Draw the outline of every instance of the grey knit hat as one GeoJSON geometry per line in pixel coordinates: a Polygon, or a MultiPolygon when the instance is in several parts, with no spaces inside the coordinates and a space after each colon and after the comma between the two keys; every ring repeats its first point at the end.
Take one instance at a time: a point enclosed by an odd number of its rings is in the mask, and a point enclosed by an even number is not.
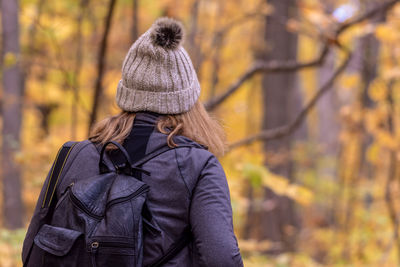
{"type": "Polygon", "coordinates": [[[164,17],[156,20],[152,26],[133,43],[124,61],[122,69],[122,78],[119,82],[116,97],[116,101],[118,105],[122,110],[135,112],[140,111],[150,111],[163,114],[178,114],[190,110],[197,100],[200,93],[200,85],[194,68],[189,56],[181,44],[184,35],[182,24],[174,19],[164,17]]]}

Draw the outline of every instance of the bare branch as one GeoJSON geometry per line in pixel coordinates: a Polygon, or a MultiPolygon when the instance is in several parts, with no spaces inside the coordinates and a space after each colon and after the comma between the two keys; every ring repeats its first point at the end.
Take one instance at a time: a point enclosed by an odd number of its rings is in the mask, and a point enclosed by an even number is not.
{"type": "Polygon", "coordinates": [[[315,59],[311,61],[303,63],[300,63],[294,60],[288,61],[271,61],[265,62],[257,61],[240,77],[222,94],[208,101],[205,106],[208,111],[213,109],[224,101],[235,92],[242,86],[244,82],[253,77],[255,74],[260,73],[286,72],[291,72],[306,68],[314,67],[322,64],[329,50],[329,46],[325,45],[322,50],[319,56],[315,59]]]}
{"type": "Polygon", "coordinates": [[[218,82],[219,82],[219,75],[221,51],[223,47],[224,42],[227,35],[232,29],[239,25],[244,25],[242,24],[251,20],[249,19],[260,18],[264,18],[266,14],[265,12],[260,12],[261,7],[254,12],[247,13],[238,18],[233,20],[229,23],[219,28],[214,34],[211,40],[210,46],[208,51],[212,51],[212,67],[210,71],[211,77],[211,84],[209,90],[209,100],[214,98],[218,82]]]}
{"type": "Polygon", "coordinates": [[[321,87],[304,108],[298,115],[294,121],[287,125],[271,129],[268,129],[256,134],[243,139],[234,143],[229,146],[229,151],[240,146],[247,145],[259,140],[263,140],[264,141],[268,140],[281,138],[290,134],[294,132],[302,123],[321,97],[327,92],[331,89],[336,80],[342,73],[346,68],[351,58],[351,53],[347,52],[349,53],[343,63],[339,66],[329,79],[321,87]]]}
{"type": "Polygon", "coordinates": [[[381,13],[385,13],[392,8],[395,4],[399,2],[400,0],[393,0],[389,1],[386,1],[385,3],[375,6],[377,7],[372,8],[364,13],[359,15],[354,18],[348,20],[343,23],[337,28],[336,33],[337,36],[343,32],[344,31],[353,26],[371,18],[381,13]]]}
{"type": "Polygon", "coordinates": [[[400,1],[400,0],[391,0],[375,7],[372,9],[356,17],[338,25],[335,35],[331,37],[324,37],[323,40],[325,44],[320,54],[316,59],[306,63],[302,63],[295,61],[282,61],[256,62],[246,71],[220,95],[213,98],[206,102],[205,106],[207,110],[212,110],[224,101],[241,87],[244,83],[246,81],[258,73],[285,72],[291,72],[306,68],[314,67],[322,65],[323,62],[328,53],[330,48],[329,44],[340,46],[338,42],[339,35],[351,27],[368,19],[369,19],[382,12],[387,12],[396,3],[400,1]]]}
{"type": "Polygon", "coordinates": [[[261,12],[255,11],[257,12],[253,12],[247,13],[225,25],[215,32],[213,38],[212,37],[211,47],[212,47],[218,43],[223,37],[237,25],[241,25],[245,22],[246,22],[250,19],[261,17],[265,17],[266,14],[261,12]]]}

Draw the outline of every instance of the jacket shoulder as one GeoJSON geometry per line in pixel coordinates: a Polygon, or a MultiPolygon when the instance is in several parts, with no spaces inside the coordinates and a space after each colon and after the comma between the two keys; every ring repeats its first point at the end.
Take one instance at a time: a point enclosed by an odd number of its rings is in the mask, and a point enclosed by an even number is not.
{"type": "Polygon", "coordinates": [[[205,149],[200,147],[179,147],[175,149],[174,148],[177,164],[182,177],[188,187],[189,193],[190,195],[197,183],[198,179],[203,171],[207,166],[209,162],[219,162],[218,160],[212,153],[205,149]]]}

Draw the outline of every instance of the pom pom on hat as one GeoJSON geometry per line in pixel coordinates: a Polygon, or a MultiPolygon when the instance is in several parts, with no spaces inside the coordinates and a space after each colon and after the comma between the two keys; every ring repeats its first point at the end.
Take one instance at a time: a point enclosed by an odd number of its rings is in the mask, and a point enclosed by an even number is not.
{"type": "Polygon", "coordinates": [[[182,24],[178,21],[167,17],[162,17],[155,21],[152,26],[152,30],[150,35],[153,45],[162,47],[166,49],[173,50],[177,48],[181,43],[183,38],[184,32],[182,24]]]}

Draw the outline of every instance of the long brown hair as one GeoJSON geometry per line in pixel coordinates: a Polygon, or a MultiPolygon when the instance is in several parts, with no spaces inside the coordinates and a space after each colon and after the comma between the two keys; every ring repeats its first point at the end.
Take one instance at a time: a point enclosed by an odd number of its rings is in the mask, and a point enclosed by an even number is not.
{"type": "MultiPolygon", "coordinates": [[[[177,147],[172,138],[177,135],[181,135],[189,138],[198,143],[207,147],[213,153],[218,156],[223,155],[226,145],[225,138],[225,134],[219,122],[208,114],[201,102],[197,101],[193,107],[187,112],[181,114],[160,116],[157,121],[156,126],[157,130],[162,133],[167,135],[167,141],[169,147],[177,147]]],[[[106,118],[96,124],[91,132],[89,139],[94,142],[103,144],[112,140],[122,144],[129,134],[132,128],[136,113],[123,111],[120,114],[106,118]]]]}

